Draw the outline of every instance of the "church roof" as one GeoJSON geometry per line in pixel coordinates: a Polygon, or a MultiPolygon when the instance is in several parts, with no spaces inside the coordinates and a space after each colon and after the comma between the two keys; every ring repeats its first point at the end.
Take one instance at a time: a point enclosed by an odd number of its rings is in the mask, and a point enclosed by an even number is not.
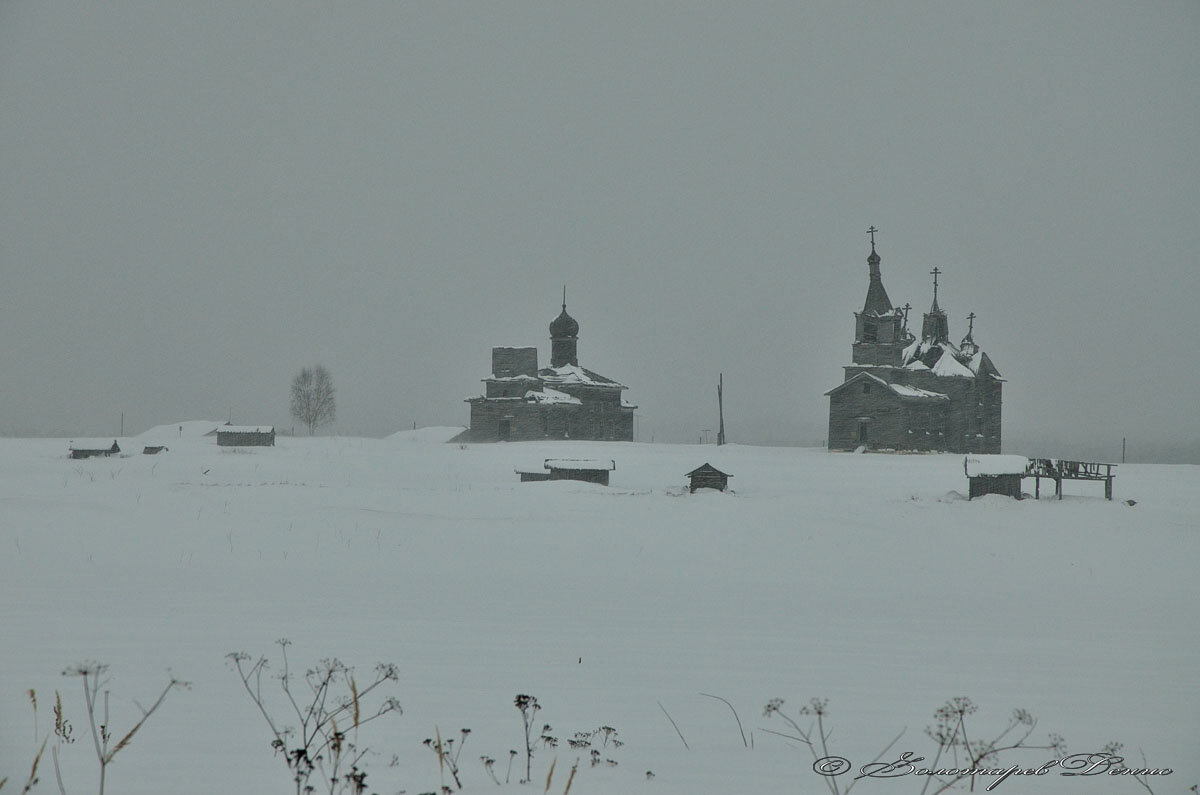
{"type": "Polygon", "coordinates": [[[907,385],[891,383],[875,375],[865,372],[861,372],[824,394],[830,396],[843,390],[849,386],[865,379],[869,379],[900,398],[923,400],[950,400],[948,395],[907,385]]]}
{"type": "Polygon", "coordinates": [[[559,404],[582,405],[582,401],[580,399],[557,390],[550,388],[543,388],[542,391],[531,390],[526,393],[525,399],[530,402],[542,404],[559,404]]]}
{"type": "Polygon", "coordinates": [[[626,389],[624,385],[577,365],[566,364],[559,367],[544,368],[537,373],[544,383],[552,385],[579,385],[626,389]]]}
{"type": "Polygon", "coordinates": [[[930,368],[935,375],[942,376],[975,377],[976,373],[963,363],[948,349],[943,349],[941,356],[937,359],[936,363],[930,368]]]}
{"type": "Polygon", "coordinates": [[[969,350],[961,350],[948,341],[934,341],[925,339],[913,341],[902,353],[902,366],[910,370],[929,370],[938,376],[961,377],[972,377],[987,375],[998,378],[1001,376],[986,353],[973,344],[969,350]]]}
{"type": "Polygon", "coordinates": [[[872,243],[872,251],[868,258],[870,278],[867,294],[863,309],[863,314],[883,315],[893,312],[893,307],[882,283],[881,274],[879,266],[881,260],[872,243]]]}
{"type": "Polygon", "coordinates": [[[497,376],[493,374],[481,381],[486,381],[497,382],[539,381],[539,380],[536,376],[521,374],[510,376],[497,376]]]}

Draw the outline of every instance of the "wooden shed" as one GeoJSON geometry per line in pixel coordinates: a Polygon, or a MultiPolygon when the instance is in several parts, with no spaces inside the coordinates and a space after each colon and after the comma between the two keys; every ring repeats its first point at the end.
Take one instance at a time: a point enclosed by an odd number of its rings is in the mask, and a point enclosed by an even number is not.
{"type": "Polygon", "coordinates": [[[217,446],[273,446],[275,442],[275,429],[271,426],[240,426],[227,425],[216,428],[217,446]]]}
{"type": "Polygon", "coordinates": [[[728,479],[732,476],[717,469],[707,462],[684,476],[690,479],[690,492],[694,493],[697,489],[707,488],[726,491],[728,487],[728,479]]]}
{"type": "Polygon", "coordinates": [[[115,438],[110,446],[103,443],[89,440],[75,441],[70,442],[69,457],[73,459],[84,459],[94,457],[105,457],[117,454],[121,451],[115,438]]]}
{"type": "Polygon", "coordinates": [[[517,470],[522,482],[553,480],[572,480],[596,483],[605,486],[609,485],[609,472],[615,470],[615,460],[574,459],[545,459],[543,463],[543,471],[527,471],[517,470]]]}
{"type": "Polygon", "coordinates": [[[1029,465],[1028,459],[1022,456],[1008,455],[976,455],[964,457],[964,472],[968,478],[968,500],[988,494],[998,494],[1018,499],[1022,498],[1021,483],[1029,465]]]}

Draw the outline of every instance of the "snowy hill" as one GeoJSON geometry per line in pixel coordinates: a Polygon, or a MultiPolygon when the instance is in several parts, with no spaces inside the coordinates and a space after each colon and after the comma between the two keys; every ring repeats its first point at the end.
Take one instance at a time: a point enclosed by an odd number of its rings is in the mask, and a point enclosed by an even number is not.
{"type": "MultiPolygon", "coordinates": [[[[980,707],[969,724],[980,739],[998,735],[1018,707],[1039,718],[1030,743],[1061,733],[1071,753],[1092,752],[1117,739],[1131,758],[1177,771],[1151,783],[1156,793],[1182,793],[1200,780],[1194,742],[1200,735],[1200,583],[1200,466],[1119,466],[1114,503],[1102,500],[1098,484],[1070,484],[1064,501],[967,500],[962,456],[835,455],[816,449],[574,442],[448,446],[450,428],[404,432],[385,439],[279,437],[276,447],[222,449],[193,422],[145,432],[171,446],[161,455],[70,461],[65,440],[0,440],[0,670],[0,775],[20,787],[38,745],[28,689],[37,693],[39,738],[51,724],[49,705],[58,689],[78,742],[61,749],[67,791],[90,791],[96,770],[79,681],[59,672],[86,659],[110,663],[112,724],[131,727],[173,673],[192,687],[172,693],[108,771],[109,791],[127,793],[286,792],[292,784],[266,727],[224,655],[235,650],[279,660],[278,638],[288,637],[291,666],[301,671],[335,655],[364,681],[380,660],[397,664],[396,696],[404,710],[360,729],[370,791],[432,793],[442,785],[437,756],[422,740],[472,730],[459,763],[466,792],[497,790],[479,757],[490,756],[503,783],[510,749],[525,749],[515,694],[536,695],[559,746],[535,751],[532,786],[540,793],[552,760],[558,758],[552,792],[562,792],[570,765],[583,758],[570,793],[827,792],[805,746],[770,732],[794,733],[762,707],[778,696],[792,717],[812,697],[828,698],[831,752],[865,765],[904,729],[891,752],[933,756],[936,747],[923,731],[948,698],[967,695],[980,707]],[[616,460],[609,488],[568,481],[520,484],[515,473],[553,457],[616,460]],[[617,729],[624,745],[603,750],[618,765],[596,765],[566,739],[603,725],[617,729]],[[733,476],[731,493],[687,494],[683,475],[706,461],[733,476]],[[721,696],[734,707],[754,748],[746,748],[730,707],[701,693],[721,696]]],[[[1141,788],[1113,777],[1073,780],[1056,774],[999,785],[1005,792],[1129,793],[1141,788]]],[[[854,792],[920,792],[921,781],[860,782],[854,792]]],[[[1025,749],[1001,758],[1036,768],[1055,754],[1025,749]]],[[[47,754],[37,792],[55,791],[47,754]]],[[[502,792],[530,792],[514,772],[502,792]]]]}

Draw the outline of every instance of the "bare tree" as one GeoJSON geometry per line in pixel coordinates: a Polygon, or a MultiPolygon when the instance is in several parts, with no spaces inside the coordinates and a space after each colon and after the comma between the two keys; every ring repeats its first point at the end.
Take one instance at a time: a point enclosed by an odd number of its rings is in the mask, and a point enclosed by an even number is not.
{"type": "Polygon", "coordinates": [[[308,426],[311,436],[317,427],[327,424],[335,418],[335,390],[330,373],[323,365],[317,365],[311,368],[303,367],[293,380],[291,387],[291,413],[294,418],[308,426]]]}

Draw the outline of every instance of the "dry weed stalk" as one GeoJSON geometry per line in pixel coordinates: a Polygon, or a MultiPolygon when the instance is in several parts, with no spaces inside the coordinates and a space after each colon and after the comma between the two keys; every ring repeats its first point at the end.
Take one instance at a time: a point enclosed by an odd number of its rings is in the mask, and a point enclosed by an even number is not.
{"type": "MultiPolygon", "coordinates": [[[[108,768],[118,753],[130,745],[135,735],[158,708],[172,689],[190,687],[189,683],[177,679],[171,676],[167,684],[148,710],[136,703],[143,716],[114,744],[109,708],[110,692],[106,687],[108,666],[95,662],[86,662],[68,668],[62,672],[64,676],[79,676],[82,682],[89,727],[100,770],[98,786],[99,795],[104,793],[108,768]],[[97,701],[103,695],[102,713],[97,723],[97,701]]],[[[71,724],[63,716],[61,697],[56,691],[55,718],[55,733],[62,743],[71,743],[71,724]]],[[[63,784],[56,745],[51,748],[58,786],[62,794],[67,795],[63,784]]]]}
{"type": "Polygon", "coordinates": [[[391,712],[402,713],[400,703],[393,697],[383,698],[377,708],[364,717],[363,704],[366,697],[387,683],[398,681],[397,668],[392,664],[378,664],[372,683],[360,689],[352,670],[335,658],[322,660],[316,668],[307,670],[303,679],[310,692],[298,696],[292,691],[295,675],[291,672],[286,650],[291,641],[282,639],[276,642],[281,647],[282,671],[274,677],[279,680],[286,704],[295,717],[298,727],[281,725],[272,717],[263,688],[263,678],[269,667],[269,660],[262,656],[252,663],[248,654],[240,651],[228,654],[246,691],[268,725],[273,738],[270,745],[283,759],[292,776],[297,795],[314,790],[308,783],[314,772],[318,772],[320,780],[327,782],[329,794],[366,792],[366,773],[359,766],[368,749],[359,749],[356,742],[359,727],[391,712]],[[348,720],[354,728],[354,742],[338,728],[338,719],[348,720]],[[339,697],[335,691],[345,686],[348,695],[339,697]]]}

